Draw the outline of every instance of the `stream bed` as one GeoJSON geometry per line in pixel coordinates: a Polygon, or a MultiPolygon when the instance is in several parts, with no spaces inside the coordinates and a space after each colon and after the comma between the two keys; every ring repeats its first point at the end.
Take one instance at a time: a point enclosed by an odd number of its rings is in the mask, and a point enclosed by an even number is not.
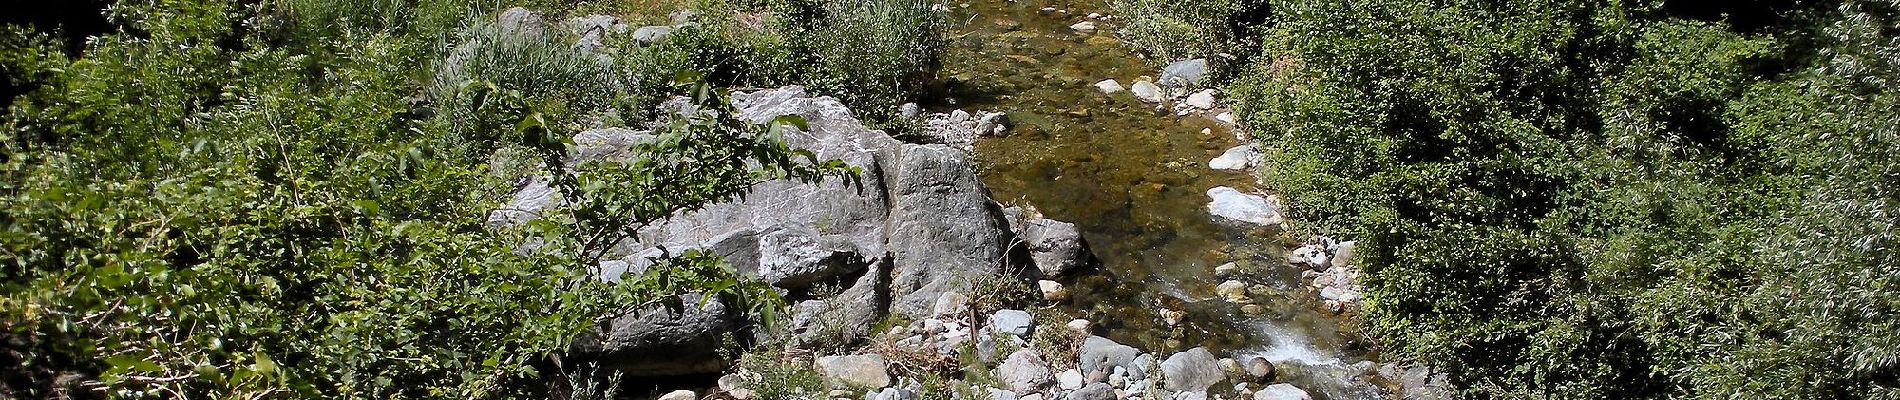
{"type": "Polygon", "coordinates": [[[1252,173],[1212,170],[1206,162],[1239,143],[1231,128],[1202,114],[1180,116],[1123,92],[1104,95],[1093,84],[1111,78],[1127,86],[1160,70],[1113,36],[1118,24],[1109,6],[1100,1],[1044,1],[975,0],[951,3],[953,32],[941,75],[945,80],[929,109],[1007,112],[1012,127],[1008,136],[984,138],[973,146],[980,177],[1001,203],[1032,206],[1049,218],[1076,223],[1101,263],[1099,270],[1065,280],[1072,292],[1067,311],[1094,322],[1096,334],[1161,354],[1201,346],[1239,360],[1262,356],[1279,367],[1279,379],[1303,387],[1319,399],[1378,399],[1386,396],[1381,389],[1364,381],[1364,361],[1371,357],[1303,288],[1297,268],[1286,265],[1285,252],[1296,240],[1269,229],[1216,223],[1206,209],[1208,189],[1222,185],[1253,193],[1260,188],[1252,173]],[[1231,261],[1244,271],[1256,309],[1250,314],[1216,294],[1215,267],[1231,261]],[[1093,32],[1071,29],[1091,13],[1110,14],[1093,32]],[[1179,323],[1166,321],[1175,312],[1179,323]]]}

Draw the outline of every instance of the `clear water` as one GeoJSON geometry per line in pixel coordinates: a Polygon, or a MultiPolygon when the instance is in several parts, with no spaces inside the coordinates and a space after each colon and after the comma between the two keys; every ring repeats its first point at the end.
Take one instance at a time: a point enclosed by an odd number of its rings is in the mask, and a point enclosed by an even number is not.
{"type": "Polygon", "coordinates": [[[1355,347],[1355,336],[1341,332],[1337,319],[1322,312],[1300,290],[1298,271],[1284,265],[1287,240],[1275,231],[1219,225],[1205,212],[1206,190],[1223,185],[1250,191],[1258,188],[1251,174],[1210,170],[1205,163],[1237,143],[1231,130],[1202,116],[1177,117],[1135,99],[1128,91],[1106,96],[1092,86],[1099,81],[1113,78],[1128,87],[1141,77],[1157,75],[1159,70],[1113,37],[1116,21],[1100,21],[1094,34],[1069,29],[1091,13],[1113,14],[1101,0],[1043,1],[977,0],[951,3],[957,27],[944,66],[944,82],[931,109],[995,110],[1008,113],[1014,126],[1010,136],[980,140],[973,153],[983,180],[1003,203],[1032,205],[1050,218],[1076,223],[1103,264],[1100,270],[1069,282],[1074,295],[1068,306],[1077,316],[1094,321],[1100,334],[1160,354],[1201,346],[1238,359],[1260,355],[1276,363],[1284,378],[1323,399],[1378,398],[1377,390],[1362,382],[1352,364],[1369,356],[1355,347]],[[1263,289],[1252,296],[1264,311],[1251,316],[1215,295],[1215,266],[1237,261],[1263,289]],[[1186,313],[1179,327],[1163,323],[1163,309],[1186,313]],[[1051,6],[1067,13],[1041,11],[1051,6]]]}

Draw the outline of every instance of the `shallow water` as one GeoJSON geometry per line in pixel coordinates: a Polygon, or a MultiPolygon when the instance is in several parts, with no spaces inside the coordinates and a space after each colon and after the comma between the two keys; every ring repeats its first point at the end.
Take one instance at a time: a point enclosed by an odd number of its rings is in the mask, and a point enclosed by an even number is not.
{"type": "Polygon", "coordinates": [[[1225,185],[1252,192],[1257,187],[1251,174],[1211,170],[1205,163],[1238,142],[1229,128],[1202,116],[1176,117],[1123,92],[1105,96],[1092,85],[1109,78],[1128,86],[1144,76],[1158,75],[1158,70],[1112,37],[1115,21],[1099,21],[1095,33],[1078,32],[1068,27],[1091,13],[1113,14],[1101,1],[1043,1],[978,0],[952,4],[957,26],[944,67],[945,82],[932,109],[994,110],[1008,113],[1013,127],[1009,136],[981,140],[973,151],[980,175],[998,200],[1011,205],[1031,205],[1050,218],[1076,223],[1102,263],[1099,271],[1069,280],[1072,312],[1095,322],[1098,334],[1160,354],[1200,346],[1237,359],[1261,355],[1281,366],[1284,378],[1323,399],[1377,398],[1377,391],[1360,381],[1352,365],[1368,356],[1354,347],[1352,335],[1341,334],[1334,318],[1321,313],[1300,289],[1298,271],[1284,264],[1285,240],[1270,230],[1225,226],[1212,220],[1205,210],[1207,189],[1225,185]],[[1253,299],[1264,311],[1252,317],[1215,295],[1214,267],[1229,262],[1238,262],[1257,286],[1253,299]],[[1180,326],[1168,326],[1161,317],[1164,309],[1187,313],[1180,326]],[[1043,12],[1045,6],[1067,12],[1043,12]]]}

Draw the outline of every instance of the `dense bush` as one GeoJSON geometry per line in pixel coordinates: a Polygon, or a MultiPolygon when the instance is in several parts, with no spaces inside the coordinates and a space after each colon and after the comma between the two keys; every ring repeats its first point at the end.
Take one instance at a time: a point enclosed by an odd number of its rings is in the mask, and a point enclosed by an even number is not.
{"type": "Polygon", "coordinates": [[[1294,214],[1317,230],[1360,239],[1369,297],[1364,315],[1390,357],[1418,359],[1442,367],[1467,396],[1481,397],[1638,398],[1894,398],[1900,395],[1900,294],[1893,235],[1900,198],[1894,190],[1899,118],[1890,84],[1900,73],[1900,7],[1889,1],[1761,2],[1721,5],[1751,18],[1743,25],[1690,5],[1642,2],[1400,1],[1362,0],[1342,2],[1270,1],[1270,15],[1248,22],[1260,32],[1260,52],[1229,90],[1247,125],[1271,150],[1263,181],[1286,196],[1294,214]]]}
{"type": "Polygon", "coordinates": [[[654,305],[681,307],[680,293],[719,297],[747,313],[770,314],[776,296],[761,284],[745,281],[707,253],[675,254],[641,275],[610,283],[594,277],[596,263],[638,227],[686,209],[732,198],[761,179],[815,180],[851,174],[844,165],[785,147],[774,130],[801,123],[790,117],[762,127],[733,120],[724,92],[704,85],[637,92],[602,80],[662,74],[625,69],[673,65],[660,56],[630,50],[606,67],[562,52],[568,45],[506,36],[479,24],[441,23],[428,15],[491,19],[495,9],[457,1],[119,2],[111,8],[117,31],[92,39],[80,54],[66,53],[48,32],[8,26],[0,43],[4,74],[25,93],[9,100],[0,146],[0,397],[431,397],[480,398],[538,396],[563,380],[556,361],[571,339],[594,330],[602,317],[654,305]],[[570,135],[590,118],[623,103],[654,102],[636,95],[683,95],[703,109],[728,111],[669,119],[655,128],[662,139],[639,147],[633,160],[566,165],[570,135]],[[492,227],[485,219],[514,188],[520,171],[493,170],[490,160],[503,152],[528,159],[518,164],[550,177],[564,204],[519,227],[492,227]],[[361,21],[356,9],[312,14],[309,8],[360,4],[395,7],[404,18],[318,29],[303,17],[361,21]],[[462,70],[443,66],[459,57],[462,70]]]}

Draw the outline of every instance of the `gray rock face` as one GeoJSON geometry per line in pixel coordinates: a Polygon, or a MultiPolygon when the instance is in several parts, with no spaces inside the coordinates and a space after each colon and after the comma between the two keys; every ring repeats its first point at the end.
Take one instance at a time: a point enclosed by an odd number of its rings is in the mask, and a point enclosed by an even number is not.
{"type": "Polygon", "coordinates": [[[990,322],[993,329],[997,332],[1008,334],[1023,338],[1028,338],[1034,327],[1033,317],[1029,313],[1019,310],[999,310],[992,317],[990,322]]]}
{"type": "Polygon", "coordinates": [[[605,47],[606,39],[610,36],[624,33],[629,28],[616,17],[605,15],[590,15],[572,18],[567,23],[568,29],[574,32],[577,38],[575,48],[583,51],[592,52],[599,51],[605,47]]]}
{"type": "Polygon", "coordinates": [[[889,246],[896,268],[893,272],[893,292],[902,294],[894,299],[893,310],[908,315],[925,315],[936,297],[943,291],[969,290],[972,277],[1005,276],[1026,280],[1022,273],[1011,273],[1004,257],[1013,236],[1008,230],[999,205],[990,199],[961,151],[940,145],[904,146],[891,188],[893,192],[890,221],[889,246]]]}
{"type": "Polygon", "coordinates": [[[1225,375],[1219,365],[1218,359],[1204,348],[1197,347],[1186,351],[1174,354],[1161,363],[1165,387],[1174,391],[1204,391],[1209,387],[1225,379],[1225,375]]]}
{"type": "Polygon", "coordinates": [[[1279,226],[1283,219],[1264,197],[1246,194],[1230,187],[1222,186],[1211,189],[1207,193],[1211,200],[1207,207],[1211,214],[1222,219],[1250,224],[1268,226],[1279,226]]]}
{"type": "Polygon", "coordinates": [[[1054,377],[1047,365],[1040,355],[1033,350],[1023,349],[1010,354],[996,370],[997,378],[1003,382],[1010,390],[1019,393],[1023,393],[1035,391],[1051,383],[1054,377]]]}
{"type": "Polygon", "coordinates": [[[1089,372],[1111,370],[1116,367],[1120,367],[1130,370],[1138,369],[1134,362],[1135,358],[1141,354],[1139,350],[1130,346],[1123,345],[1106,338],[1098,336],[1091,336],[1086,338],[1079,352],[1078,366],[1083,371],[1089,372]]]}
{"type": "Polygon", "coordinates": [[[1164,68],[1161,78],[1161,83],[1173,85],[1191,85],[1198,84],[1208,71],[1208,61],[1202,57],[1188,60],[1178,61],[1170,64],[1164,68]]]}
{"type": "Polygon", "coordinates": [[[1083,387],[1068,394],[1066,400],[1116,400],[1117,398],[1112,387],[1105,383],[1092,383],[1083,387]]]}
{"type": "Polygon", "coordinates": [[[1087,264],[1090,255],[1086,245],[1075,225],[1071,223],[1046,219],[1035,219],[1027,222],[1022,232],[1022,239],[1027,243],[1031,257],[1044,278],[1058,277],[1087,264]]]}
{"type": "Polygon", "coordinates": [[[503,11],[497,18],[497,24],[502,28],[537,36],[545,33],[546,26],[542,13],[519,7],[514,7],[503,11]]]}
{"type": "Polygon", "coordinates": [[[632,39],[640,43],[649,44],[660,42],[669,38],[674,29],[672,26],[644,26],[634,30],[632,39]]]}
{"type": "Polygon", "coordinates": [[[918,394],[909,390],[894,388],[886,388],[878,392],[873,400],[915,400],[919,398],[918,394]]]}
{"type": "Polygon", "coordinates": [[[701,306],[699,296],[686,295],[680,298],[683,308],[677,311],[664,307],[655,307],[618,317],[609,322],[609,333],[604,339],[588,338],[576,342],[572,348],[578,353],[597,355],[603,364],[632,375],[659,376],[720,372],[727,364],[717,353],[720,343],[717,335],[708,335],[707,332],[723,332],[731,327],[730,315],[725,305],[715,298],[701,306]]]}
{"type": "MultiPolygon", "coordinates": [[[[922,320],[944,291],[965,291],[977,278],[1002,277],[1031,281],[1031,274],[1004,257],[1014,236],[961,151],[938,145],[906,144],[865,126],[834,98],[809,96],[800,87],[732,94],[739,118],[761,124],[783,114],[804,117],[809,129],[787,131],[782,138],[792,147],[811,150],[819,159],[837,159],[863,170],[857,185],[836,178],[816,185],[781,180],[760,183],[739,201],[710,205],[642,229],[635,240],[621,243],[615,251],[626,256],[601,263],[604,271],[641,271],[662,247],[676,253],[688,249],[707,249],[723,257],[742,273],[758,277],[781,289],[796,306],[792,323],[801,339],[836,334],[847,342],[864,337],[874,322],[893,310],[922,320]],[[816,298],[814,288],[820,285],[843,287],[845,292],[830,299],[816,298]]],[[[604,348],[617,357],[693,366],[681,370],[641,367],[623,371],[634,377],[704,372],[721,363],[670,354],[695,349],[713,349],[727,324],[678,325],[673,321],[627,320],[626,324],[665,324],[670,336],[638,340],[622,334],[620,342],[654,341],[704,343],[643,351],[646,347],[604,348]]],[[[598,160],[631,157],[634,144],[652,138],[648,132],[621,129],[590,131],[576,137],[578,159],[598,160]]],[[[490,214],[493,225],[513,225],[529,220],[559,201],[544,181],[527,180],[508,205],[490,214]]]]}
{"type": "Polygon", "coordinates": [[[891,382],[891,377],[888,372],[888,363],[882,356],[874,354],[865,355],[829,356],[819,358],[816,362],[822,374],[835,385],[840,384],[859,387],[872,388],[881,388],[889,386],[891,382]]]}
{"type": "Polygon", "coordinates": [[[1253,400],[1312,400],[1312,397],[1305,391],[1290,384],[1282,383],[1268,386],[1254,393],[1253,400]]]}

